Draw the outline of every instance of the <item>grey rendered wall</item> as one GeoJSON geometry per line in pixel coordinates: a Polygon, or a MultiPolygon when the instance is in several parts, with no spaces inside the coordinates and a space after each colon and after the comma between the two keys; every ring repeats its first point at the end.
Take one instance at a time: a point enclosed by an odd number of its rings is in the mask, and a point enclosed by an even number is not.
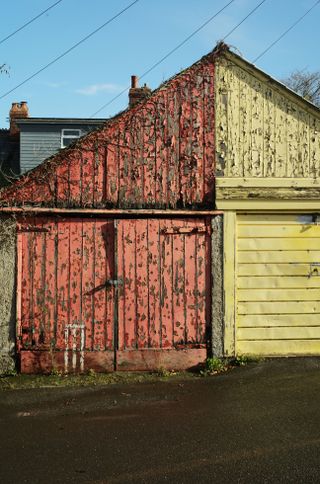
{"type": "Polygon", "coordinates": [[[15,339],[16,305],[15,276],[16,246],[16,226],[15,221],[9,218],[2,218],[0,221],[0,374],[6,373],[12,371],[15,367],[14,359],[15,353],[15,339]]]}
{"type": "Polygon", "coordinates": [[[223,316],[224,312],[223,287],[223,216],[219,215],[212,219],[212,355],[216,357],[224,357],[223,352],[224,344],[223,346],[224,327],[223,316]]]}
{"type": "Polygon", "coordinates": [[[39,165],[43,161],[61,149],[61,135],[62,129],[81,129],[82,135],[84,135],[90,131],[97,128],[97,126],[70,124],[54,124],[50,125],[42,124],[28,124],[24,125],[21,125],[20,138],[20,164],[21,174],[39,165]]]}

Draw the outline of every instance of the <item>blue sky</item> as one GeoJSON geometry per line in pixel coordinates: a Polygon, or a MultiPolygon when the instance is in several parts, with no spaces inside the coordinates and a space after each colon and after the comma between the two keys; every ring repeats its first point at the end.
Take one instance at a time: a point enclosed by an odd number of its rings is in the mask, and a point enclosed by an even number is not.
{"type": "MultiPolygon", "coordinates": [[[[34,117],[89,117],[129,84],[131,74],[140,75],[228,2],[227,0],[140,0],[134,6],[75,50],[23,86],[0,100],[0,128],[8,127],[7,118],[11,103],[24,100],[28,102],[30,115],[34,117]]],[[[9,76],[2,74],[0,78],[0,96],[45,65],[129,4],[131,0],[64,0],[46,14],[5,42],[0,45],[0,64],[5,63],[10,67],[9,76]]],[[[314,4],[316,0],[268,0],[227,39],[227,43],[235,48],[249,61],[256,57],[289,26],[309,8],[314,4]]],[[[280,79],[290,74],[294,69],[320,70],[318,50],[320,43],[320,32],[319,27],[320,3],[311,13],[263,57],[256,64],[274,78],[280,79]]],[[[260,0],[235,0],[228,8],[186,44],[143,79],[153,90],[166,79],[188,66],[210,51],[220,39],[252,9],[260,0]]],[[[55,0],[15,0],[15,2],[3,2],[0,40],[52,4],[55,0]]],[[[100,113],[97,117],[110,117],[126,107],[127,95],[125,94],[100,113]]]]}

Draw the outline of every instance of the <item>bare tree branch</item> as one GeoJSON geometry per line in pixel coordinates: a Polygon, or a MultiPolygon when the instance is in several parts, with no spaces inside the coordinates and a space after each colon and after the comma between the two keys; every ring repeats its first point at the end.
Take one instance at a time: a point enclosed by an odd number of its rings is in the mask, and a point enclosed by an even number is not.
{"type": "Polygon", "coordinates": [[[318,107],[320,107],[320,71],[313,72],[309,72],[305,70],[295,70],[289,77],[282,80],[283,83],[287,86],[305,99],[314,104],[318,107]]]}

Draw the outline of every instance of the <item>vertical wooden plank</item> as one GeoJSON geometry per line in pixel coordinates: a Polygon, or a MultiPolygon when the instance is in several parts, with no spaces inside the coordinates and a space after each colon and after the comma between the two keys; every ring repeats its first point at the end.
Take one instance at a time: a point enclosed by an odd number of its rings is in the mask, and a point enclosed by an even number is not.
{"type": "Polygon", "coordinates": [[[113,205],[117,205],[119,193],[119,182],[120,184],[119,175],[119,153],[120,147],[115,143],[109,143],[106,148],[104,174],[103,172],[105,187],[105,199],[104,201],[113,205]]]}
{"type": "Polygon", "coordinates": [[[44,274],[45,300],[44,305],[44,314],[43,323],[45,334],[45,343],[47,347],[54,348],[55,344],[55,300],[56,274],[55,245],[55,241],[57,234],[56,222],[52,219],[49,219],[45,226],[49,231],[45,235],[44,274]]]}
{"type": "Polygon", "coordinates": [[[143,136],[143,149],[144,171],[144,200],[147,207],[151,207],[155,206],[156,180],[156,165],[155,142],[155,116],[153,104],[148,103],[142,112],[143,136]]]}
{"type": "Polygon", "coordinates": [[[215,149],[215,125],[216,121],[215,102],[215,93],[214,76],[215,68],[213,63],[211,63],[205,67],[203,81],[203,142],[204,175],[203,202],[212,206],[214,206],[214,176],[216,169],[215,162],[216,164],[215,149]]]}
{"type": "Polygon", "coordinates": [[[92,306],[93,318],[91,333],[91,348],[95,351],[102,351],[105,347],[105,339],[106,303],[107,291],[109,291],[109,286],[107,285],[106,272],[106,265],[110,257],[106,249],[106,233],[105,220],[99,219],[93,220],[94,227],[93,231],[94,243],[93,251],[94,269],[93,279],[94,279],[93,308],[92,306]]]}
{"type": "Polygon", "coordinates": [[[173,86],[168,87],[167,94],[167,162],[168,170],[167,175],[168,207],[175,207],[178,194],[178,190],[179,184],[178,185],[179,173],[179,126],[178,122],[179,118],[179,95],[177,85],[173,83],[173,86]]]}
{"type": "MultiPolygon", "coordinates": [[[[59,206],[64,206],[69,203],[70,198],[70,194],[69,169],[70,161],[68,157],[64,162],[56,167],[56,178],[57,190],[56,201],[59,206]]],[[[52,180],[51,183],[52,185],[52,180]]]]}
{"type": "Polygon", "coordinates": [[[226,212],[224,215],[224,302],[225,312],[224,317],[225,323],[224,346],[224,352],[225,356],[233,356],[235,353],[235,284],[236,272],[235,268],[236,234],[236,212],[226,212]]]}
{"type": "Polygon", "coordinates": [[[83,221],[79,219],[72,219],[70,222],[70,324],[77,325],[81,323],[82,309],[82,263],[83,241],[82,237],[83,233],[82,229],[83,221]]]}
{"type": "Polygon", "coordinates": [[[204,197],[204,176],[205,172],[203,150],[203,99],[202,95],[203,87],[203,77],[202,70],[200,69],[194,73],[192,87],[192,97],[191,101],[192,105],[192,127],[191,148],[192,152],[191,159],[191,170],[189,180],[189,187],[191,188],[190,199],[189,203],[192,205],[198,204],[202,202],[204,197]]]}
{"type": "Polygon", "coordinates": [[[276,155],[276,167],[275,177],[285,177],[287,168],[287,116],[286,112],[287,108],[286,100],[279,94],[275,92],[275,131],[276,135],[275,139],[276,155]]]}
{"type": "Polygon", "coordinates": [[[90,219],[83,219],[82,244],[83,247],[82,252],[82,285],[81,289],[82,297],[82,312],[81,319],[82,323],[85,327],[85,348],[88,350],[92,350],[93,346],[93,324],[94,316],[93,312],[94,308],[93,301],[95,287],[94,266],[95,261],[94,240],[94,221],[90,219]]]}
{"type": "Polygon", "coordinates": [[[320,176],[320,135],[319,137],[320,129],[320,120],[310,115],[310,146],[310,177],[316,177],[320,176]]]}
{"type": "Polygon", "coordinates": [[[149,312],[148,289],[148,220],[136,220],[136,276],[136,316],[137,320],[136,324],[137,328],[137,348],[147,348],[149,340],[149,312]]]}
{"type": "Polygon", "coordinates": [[[56,349],[61,350],[65,348],[65,331],[70,321],[71,291],[70,283],[73,283],[73,273],[74,269],[70,266],[70,229],[71,221],[67,220],[59,220],[57,223],[57,266],[57,310],[56,333],[56,349]]]}
{"type": "MultiPolygon", "coordinates": [[[[185,238],[185,235],[172,235],[173,239],[173,248],[172,252],[173,262],[172,261],[173,269],[173,299],[174,331],[174,345],[182,345],[186,342],[187,338],[186,313],[185,275],[186,267],[185,238]]],[[[179,227],[183,226],[182,223],[179,219],[179,227]]],[[[177,225],[176,220],[174,225],[177,225]]]]}
{"type": "Polygon", "coordinates": [[[137,348],[137,342],[136,299],[137,295],[136,288],[136,231],[135,220],[120,220],[118,227],[122,227],[119,232],[118,237],[118,259],[122,258],[123,280],[123,289],[119,297],[121,300],[119,306],[119,349],[132,349],[137,348]]]}
{"type": "Polygon", "coordinates": [[[138,110],[132,121],[132,126],[130,132],[130,162],[132,169],[131,179],[132,187],[132,204],[135,208],[139,208],[143,207],[145,202],[144,195],[144,181],[143,138],[143,120],[142,115],[138,110]]]}
{"type": "Polygon", "coordinates": [[[229,153],[228,148],[229,144],[228,135],[228,103],[229,91],[227,64],[225,60],[222,57],[216,61],[215,68],[215,78],[214,82],[215,86],[215,124],[216,162],[216,176],[230,176],[231,174],[229,167],[229,153]]]}
{"type": "Polygon", "coordinates": [[[81,153],[75,150],[73,150],[68,156],[69,160],[69,185],[70,197],[69,201],[71,208],[72,206],[76,207],[80,206],[81,202],[82,186],[82,164],[81,153]]]}
{"type": "MultiPolygon", "coordinates": [[[[34,232],[33,237],[33,280],[32,288],[33,296],[32,294],[33,308],[33,345],[38,348],[42,346],[44,342],[43,313],[45,301],[44,294],[45,289],[43,284],[44,264],[44,233],[40,232],[34,232]]],[[[35,223],[36,229],[42,230],[43,220],[38,218],[35,223]]]]}
{"type": "Polygon", "coordinates": [[[228,160],[230,168],[231,176],[237,177],[241,176],[241,169],[239,157],[239,142],[240,136],[239,113],[240,106],[239,105],[239,79],[237,66],[231,65],[228,66],[228,78],[229,82],[228,103],[227,109],[228,115],[228,146],[229,158],[228,160]]]}
{"type": "Polygon", "coordinates": [[[287,177],[299,177],[301,173],[302,164],[298,162],[299,146],[299,130],[298,111],[296,105],[288,101],[287,104],[287,177]]]}
{"type": "Polygon", "coordinates": [[[95,144],[93,152],[94,181],[93,200],[93,207],[99,207],[102,205],[105,198],[105,191],[106,185],[105,181],[106,169],[106,149],[104,145],[100,146],[97,140],[95,144]]]}
{"type": "MultiPolygon", "coordinates": [[[[184,235],[185,245],[185,287],[186,309],[186,343],[191,344],[197,343],[198,339],[198,319],[199,305],[198,278],[199,280],[197,261],[200,257],[197,257],[198,247],[197,241],[198,235],[189,234],[184,235]]],[[[191,221],[185,226],[192,226],[197,229],[197,222],[191,221]]]]}
{"type": "Polygon", "coordinates": [[[82,175],[81,192],[82,190],[81,197],[81,207],[92,207],[94,202],[94,183],[95,165],[94,167],[95,161],[95,156],[94,152],[84,147],[82,155],[82,175]]]}
{"type": "Polygon", "coordinates": [[[310,132],[309,121],[310,115],[306,112],[301,109],[299,111],[299,152],[298,156],[300,168],[300,172],[301,176],[306,178],[310,176],[310,132]]]}
{"type": "MultiPolygon", "coordinates": [[[[115,239],[114,220],[106,220],[104,225],[103,234],[105,245],[105,249],[106,253],[105,257],[106,261],[105,273],[106,280],[115,280],[116,278],[119,280],[119,284],[117,291],[120,291],[122,282],[121,278],[116,274],[115,267],[115,239]]],[[[114,348],[115,334],[114,336],[115,314],[115,286],[108,284],[106,290],[106,318],[105,341],[105,345],[106,349],[110,350],[114,348]]]]}
{"type": "Polygon", "coordinates": [[[165,207],[168,199],[167,186],[167,149],[166,147],[167,127],[166,111],[167,107],[166,92],[162,91],[156,100],[155,119],[155,148],[156,170],[156,192],[155,197],[156,205],[160,207],[165,207]]]}
{"type": "Polygon", "coordinates": [[[180,181],[179,193],[180,197],[179,203],[184,207],[189,204],[190,196],[190,191],[188,188],[189,176],[190,172],[191,154],[192,127],[191,126],[191,94],[189,88],[189,78],[181,79],[180,88],[180,98],[181,102],[180,109],[180,118],[179,122],[180,130],[179,136],[180,142],[179,149],[180,171],[179,181],[180,181]]]}
{"type": "Polygon", "coordinates": [[[120,141],[119,154],[120,180],[119,195],[118,199],[120,208],[126,208],[134,206],[134,197],[132,177],[132,170],[133,168],[132,163],[130,146],[131,138],[131,134],[126,123],[121,123],[122,130],[120,129],[119,135],[120,141]]]}
{"type": "Polygon", "coordinates": [[[21,269],[22,274],[21,291],[21,345],[23,349],[27,349],[31,346],[32,338],[31,304],[30,290],[32,287],[32,274],[30,270],[30,257],[32,257],[32,251],[30,254],[30,245],[29,240],[32,234],[25,232],[20,233],[21,241],[21,248],[22,254],[21,269]]]}
{"type": "Polygon", "coordinates": [[[252,161],[251,176],[258,177],[263,176],[264,154],[263,149],[264,145],[263,138],[263,132],[264,128],[263,124],[264,120],[264,99],[262,95],[263,88],[263,84],[258,80],[251,76],[252,100],[252,106],[251,115],[252,119],[251,140],[251,151],[252,161]]]}
{"type": "Polygon", "coordinates": [[[160,265],[161,258],[160,251],[160,229],[159,220],[155,219],[148,219],[148,277],[149,317],[149,347],[154,348],[160,348],[161,313],[160,310],[160,284],[161,280],[160,265]]]}
{"type": "Polygon", "coordinates": [[[121,277],[122,284],[119,288],[118,292],[117,309],[117,314],[116,316],[118,328],[114,328],[118,331],[118,349],[123,350],[126,345],[126,317],[125,296],[125,292],[126,288],[125,283],[126,278],[124,262],[125,261],[124,248],[124,225],[123,220],[117,220],[116,223],[116,255],[117,259],[115,262],[116,266],[117,278],[120,279],[121,277]]]}
{"type": "Polygon", "coordinates": [[[269,87],[265,85],[264,94],[264,159],[264,177],[269,177],[274,176],[275,172],[275,125],[274,127],[275,110],[274,91],[269,87]]]}
{"type": "Polygon", "coordinates": [[[174,309],[173,292],[173,240],[172,235],[166,235],[165,230],[172,227],[172,220],[161,220],[160,223],[161,236],[160,234],[161,246],[160,264],[161,272],[160,301],[160,319],[161,323],[160,334],[160,342],[161,348],[170,348],[173,346],[174,338],[173,313],[174,309]]]}
{"type": "Polygon", "coordinates": [[[241,141],[239,146],[240,152],[239,151],[240,160],[243,160],[243,176],[252,176],[251,164],[252,160],[251,145],[252,119],[252,89],[250,85],[250,79],[248,74],[244,71],[240,69],[240,83],[239,87],[240,91],[239,95],[240,109],[240,115],[239,119],[240,127],[240,136],[241,141]]]}
{"type": "Polygon", "coordinates": [[[208,235],[203,233],[195,235],[196,270],[196,306],[197,310],[196,315],[197,324],[196,331],[196,342],[203,344],[206,342],[206,330],[207,320],[210,304],[210,293],[209,295],[210,287],[209,280],[210,272],[208,269],[210,264],[209,249],[210,239],[208,235]]]}

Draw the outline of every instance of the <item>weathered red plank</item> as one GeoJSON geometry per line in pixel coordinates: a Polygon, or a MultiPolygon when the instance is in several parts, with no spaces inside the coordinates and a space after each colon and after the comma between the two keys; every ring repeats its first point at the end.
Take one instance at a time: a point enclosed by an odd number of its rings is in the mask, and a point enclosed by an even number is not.
{"type": "MultiPolygon", "coordinates": [[[[44,259],[43,254],[45,247],[44,243],[45,241],[43,232],[34,232],[33,235],[32,260],[32,277],[33,275],[32,284],[33,319],[33,345],[38,348],[42,346],[44,342],[43,312],[44,308],[44,259]]],[[[37,219],[36,228],[42,229],[42,219],[37,219]]]]}
{"type": "MultiPolygon", "coordinates": [[[[110,281],[115,280],[117,275],[115,271],[115,239],[114,220],[106,220],[103,229],[103,235],[105,247],[105,273],[106,281],[110,281]]],[[[106,349],[111,350],[114,348],[114,336],[115,314],[114,315],[115,307],[115,287],[113,284],[107,283],[106,288],[106,306],[105,339],[105,345],[106,349]]]]}
{"type": "Polygon", "coordinates": [[[173,241],[171,236],[164,235],[164,231],[171,227],[172,222],[169,219],[161,222],[161,231],[160,235],[161,245],[161,284],[160,299],[161,309],[160,307],[161,315],[161,348],[168,348],[173,346],[173,320],[174,306],[175,302],[173,298],[173,241]]]}
{"type": "Polygon", "coordinates": [[[82,319],[82,306],[83,302],[82,297],[82,285],[83,269],[82,265],[83,243],[83,221],[74,219],[70,221],[70,297],[69,304],[70,314],[69,323],[66,329],[66,339],[67,349],[72,351],[72,361],[69,361],[69,365],[71,364],[74,369],[77,363],[77,351],[82,350],[82,345],[84,326],[82,319]]]}
{"type": "MultiPolygon", "coordinates": [[[[69,206],[70,192],[70,183],[69,179],[70,173],[69,174],[70,168],[70,160],[67,160],[67,162],[56,167],[56,188],[57,204],[61,206],[65,205],[69,206]]],[[[52,190],[53,186],[51,189],[52,190]]]]}
{"type": "Polygon", "coordinates": [[[32,235],[31,233],[23,232],[19,234],[21,241],[22,258],[21,263],[21,275],[22,279],[21,284],[21,328],[20,332],[21,336],[21,346],[25,348],[31,347],[32,341],[32,312],[31,308],[32,302],[30,293],[32,285],[30,285],[30,279],[31,275],[30,270],[30,246],[29,239],[32,235]]]}
{"type": "Polygon", "coordinates": [[[136,228],[134,220],[122,220],[118,222],[118,230],[120,227],[120,238],[118,235],[118,256],[123,258],[122,264],[123,268],[123,285],[122,290],[119,294],[119,349],[133,348],[137,348],[137,335],[136,288],[136,254],[135,250],[136,246],[136,228]]]}
{"type": "MultiPolygon", "coordinates": [[[[197,307],[198,298],[197,295],[198,288],[197,283],[197,264],[196,266],[197,256],[196,251],[197,249],[196,244],[197,235],[191,234],[184,235],[185,243],[185,294],[186,306],[185,310],[186,314],[186,343],[198,343],[197,334],[197,329],[198,323],[197,314],[198,316],[197,307]]],[[[192,228],[196,228],[196,224],[189,221],[188,226],[192,228]]]]}
{"type": "Polygon", "coordinates": [[[168,147],[167,152],[168,160],[167,158],[168,170],[167,180],[168,192],[168,201],[167,206],[172,207],[176,206],[176,198],[179,191],[179,118],[180,100],[179,91],[177,83],[174,83],[167,91],[168,100],[167,117],[167,145],[168,147]]]}
{"type": "Polygon", "coordinates": [[[106,198],[105,192],[106,184],[105,176],[107,176],[106,167],[106,149],[104,145],[100,146],[96,141],[93,154],[94,158],[94,179],[93,202],[93,206],[97,207],[101,206],[103,202],[106,198]]]}
{"type": "Polygon", "coordinates": [[[178,370],[195,369],[204,364],[207,356],[207,352],[205,348],[198,348],[196,349],[183,349],[179,350],[171,349],[162,349],[158,350],[152,349],[147,349],[138,351],[134,350],[119,351],[117,357],[118,359],[117,370],[124,371],[153,371],[165,368],[169,370],[173,369],[178,370]]]}
{"type": "Polygon", "coordinates": [[[166,92],[162,96],[157,99],[155,119],[155,154],[156,158],[155,175],[156,187],[155,200],[156,206],[162,207],[167,206],[167,149],[165,141],[166,139],[166,101],[166,92]]]}
{"type": "Polygon", "coordinates": [[[95,283],[94,272],[95,257],[94,250],[94,223],[90,220],[86,220],[84,219],[82,223],[82,285],[81,290],[82,298],[81,311],[82,313],[81,318],[81,322],[85,330],[85,349],[91,350],[93,346],[92,336],[93,330],[93,306],[94,284],[95,283]]]}
{"type": "Polygon", "coordinates": [[[106,152],[106,166],[104,174],[105,194],[105,200],[101,200],[103,201],[107,200],[111,204],[114,206],[118,206],[118,200],[120,177],[119,154],[118,139],[113,143],[114,134],[110,141],[107,145],[106,152]]]}
{"type": "MultiPolygon", "coordinates": [[[[113,353],[108,351],[94,352],[83,351],[83,362],[82,367],[80,358],[77,358],[75,362],[75,368],[70,367],[66,367],[65,362],[66,357],[64,352],[60,351],[47,351],[31,350],[33,351],[23,350],[20,354],[20,360],[21,372],[27,374],[50,374],[53,370],[63,372],[75,371],[79,373],[87,372],[89,370],[93,370],[97,372],[108,372],[113,371],[114,367],[113,353]]],[[[69,350],[70,356],[68,353],[67,358],[68,362],[72,362],[72,352],[69,350]]]]}
{"type": "Polygon", "coordinates": [[[173,237],[173,302],[174,312],[173,316],[174,332],[174,345],[183,345],[186,341],[187,325],[186,316],[186,305],[185,282],[186,261],[185,260],[185,235],[170,235],[166,237],[173,237]]]}
{"type": "Polygon", "coordinates": [[[81,197],[82,175],[82,167],[81,152],[76,150],[71,152],[68,156],[69,164],[69,194],[70,192],[69,201],[69,206],[81,206],[81,197]]]}
{"type": "Polygon", "coordinates": [[[149,292],[148,269],[148,220],[138,220],[136,223],[136,245],[135,249],[136,253],[136,272],[135,276],[136,282],[136,314],[137,346],[139,349],[148,347],[149,341],[149,292]]]}
{"type": "Polygon", "coordinates": [[[205,343],[207,310],[209,310],[209,301],[208,299],[210,291],[208,290],[211,286],[208,283],[209,272],[207,268],[209,257],[207,243],[208,245],[210,239],[204,234],[198,234],[196,237],[196,263],[197,305],[197,341],[201,343],[205,343]]]}
{"type": "Polygon", "coordinates": [[[42,264],[44,265],[45,274],[44,277],[44,312],[43,317],[44,339],[44,343],[46,347],[54,348],[55,344],[55,315],[56,295],[55,291],[56,287],[56,269],[55,248],[57,233],[56,223],[54,220],[50,220],[43,226],[49,230],[44,233],[45,241],[45,245],[42,264]]]}
{"type": "Polygon", "coordinates": [[[202,118],[203,124],[203,146],[204,168],[203,193],[202,204],[211,204],[214,196],[213,189],[214,185],[215,163],[215,140],[214,136],[215,128],[215,110],[214,63],[203,66],[203,114],[202,118]]]}
{"type": "Polygon", "coordinates": [[[93,151],[85,149],[82,154],[82,158],[81,163],[82,163],[81,196],[81,206],[86,207],[93,207],[94,203],[95,171],[95,155],[93,151]]]}
{"type": "Polygon", "coordinates": [[[161,320],[160,297],[161,271],[160,273],[160,226],[158,220],[148,219],[148,256],[147,263],[149,294],[148,292],[149,308],[149,348],[160,348],[161,320]]]}
{"type": "Polygon", "coordinates": [[[70,318],[70,302],[72,278],[71,271],[73,271],[70,265],[70,224],[69,220],[62,220],[57,222],[57,250],[55,251],[57,278],[57,292],[56,297],[57,313],[55,337],[56,337],[56,348],[61,350],[66,348],[68,341],[67,325],[69,324],[70,318]]]}

